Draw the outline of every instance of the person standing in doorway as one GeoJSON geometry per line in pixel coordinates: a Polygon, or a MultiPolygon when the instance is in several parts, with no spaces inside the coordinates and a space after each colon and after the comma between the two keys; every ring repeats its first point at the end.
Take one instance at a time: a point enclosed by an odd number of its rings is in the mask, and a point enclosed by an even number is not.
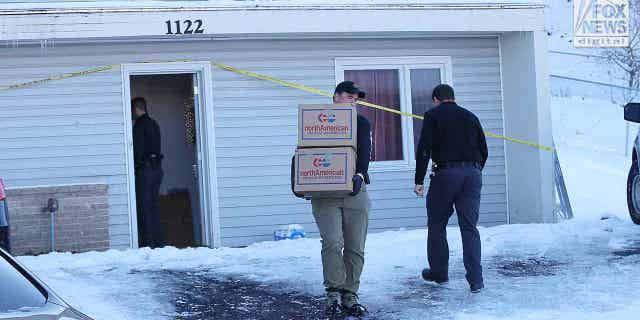
{"type": "Polygon", "coordinates": [[[152,248],[157,248],[163,246],[164,234],[160,221],[159,204],[159,190],[164,174],[161,165],[163,156],[161,152],[161,138],[160,129],[156,121],[147,114],[147,104],[145,98],[137,97],[132,100],[132,115],[135,121],[133,128],[133,142],[135,171],[136,199],[138,214],[139,223],[141,239],[140,246],[148,246],[152,248]]]}
{"type": "Polygon", "coordinates": [[[485,135],[479,119],[472,113],[456,104],[453,88],[445,84],[437,86],[433,91],[432,98],[435,107],[425,113],[423,125],[416,154],[415,193],[421,198],[424,194],[424,181],[429,160],[433,159],[433,168],[427,198],[428,230],[427,251],[429,267],[423,270],[422,276],[425,281],[440,283],[448,283],[449,251],[446,232],[446,227],[455,207],[457,214],[463,242],[463,257],[467,280],[473,293],[479,293],[484,287],[481,262],[481,239],[477,228],[482,184],[482,172],[488,157],[488,152],[485,135]]]}

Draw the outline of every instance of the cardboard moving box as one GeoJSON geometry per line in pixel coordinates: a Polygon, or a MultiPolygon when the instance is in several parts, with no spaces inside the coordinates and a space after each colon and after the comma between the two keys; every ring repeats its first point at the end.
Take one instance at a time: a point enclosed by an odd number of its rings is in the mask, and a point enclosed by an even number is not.
{"type": "Polygon", "coordinates": [[[295,180],[294,190],[299,193],[314,195],[323,194],[333,194],[337,195],[349,193],[353,190],[353,183],[352,178],[355,172],[355,168],[356,154],[354,149],[350,147],[341,147],[337,148],[327,148],[297,149],[295,156],[295,180]]]}
{"type": "Polygon", "coordinates": [[[300,105],[298,116],[298,148],[321,147],[351,147],[355,148],[357,144],[357,114],[356,109],[353,105],[347,104],[331,104],[327,105],[300,105]]]}

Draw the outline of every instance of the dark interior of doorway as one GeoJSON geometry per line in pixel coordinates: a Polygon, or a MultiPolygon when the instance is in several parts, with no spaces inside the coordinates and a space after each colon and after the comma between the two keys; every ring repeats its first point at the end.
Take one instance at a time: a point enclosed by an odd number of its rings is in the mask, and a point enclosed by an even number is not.
{"type": "MultiPolygon", "coordinates": [[[[160,220],[164,230],[164,245],[181,248],[201,245],[200,234],[200,226],[201,216],[197,178],[195,131],[195,122],[193,74],[169,74],[165,75],[149,75],[131,76],[131,97],[143,97],[147,101],[148,115],[157,121],[161,132],[161,144],[164,157],[162,165],[164,176],[160,191],[160,220]]],[[[138,216],[139,231],[142,217],[138,216]]]]}

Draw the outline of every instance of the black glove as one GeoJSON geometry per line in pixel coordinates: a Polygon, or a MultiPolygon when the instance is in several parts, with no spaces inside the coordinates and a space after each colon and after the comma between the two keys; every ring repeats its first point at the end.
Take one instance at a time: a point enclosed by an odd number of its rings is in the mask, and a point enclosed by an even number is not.
{"type": "Polygon", "coordinates": [[[363,182],[364,182],[362,177],[360,175],[356,174],[357,175],[354,175],[352,179],[353,183],[353,191],[351,194],[350,192],[350,196],[356,196],[360,191],[362,187],[363,182]]]}
{"type": "Polygon", "coordinates": [[[305,196],[304,194],[298,193],[294,191],[295,167],[295,157],[296,156],[292,157],[291,166],[291,190],[294,195],[298,198],[304,198],[305,196]]]}

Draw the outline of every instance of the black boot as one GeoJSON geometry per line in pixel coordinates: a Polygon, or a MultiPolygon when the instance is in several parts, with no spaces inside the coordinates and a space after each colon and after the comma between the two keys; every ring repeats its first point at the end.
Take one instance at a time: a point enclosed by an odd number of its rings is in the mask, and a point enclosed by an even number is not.
{"type": "Polygon", "coordinates": [[[366,307],[359,302],[359,298],[357,294],[345,290],[342,294],[342,298],[341,300],[342,306],[347,313],[352,316],[357,317],[361,317],[365,316],[368,312],[366,307]]]}
{"type": "Polygon", "coordinates": [[[328,289],[326,293],[326,311],[331,315],[336,315],[342,312],[341,303],[341,293],[339,290],[335,289],[328,289]]]}
{"type": "Polygon", "coordinates": [[[435,276],[432,271],[428,268],[424,268],[422,272],[422,278],[426,281],[430,282],[434,282],[438,284],[445,284],[449,281],[447,277],[443,277],[445,278],[435,276]]]}
{"type": "Polygon", "coordinates": [[[482,283],[478,283],[480,284],[472,284],[470,285],[470,289],[472,293],[480,293],[483,288],[484,288],[484,284],[482,283]]]}

